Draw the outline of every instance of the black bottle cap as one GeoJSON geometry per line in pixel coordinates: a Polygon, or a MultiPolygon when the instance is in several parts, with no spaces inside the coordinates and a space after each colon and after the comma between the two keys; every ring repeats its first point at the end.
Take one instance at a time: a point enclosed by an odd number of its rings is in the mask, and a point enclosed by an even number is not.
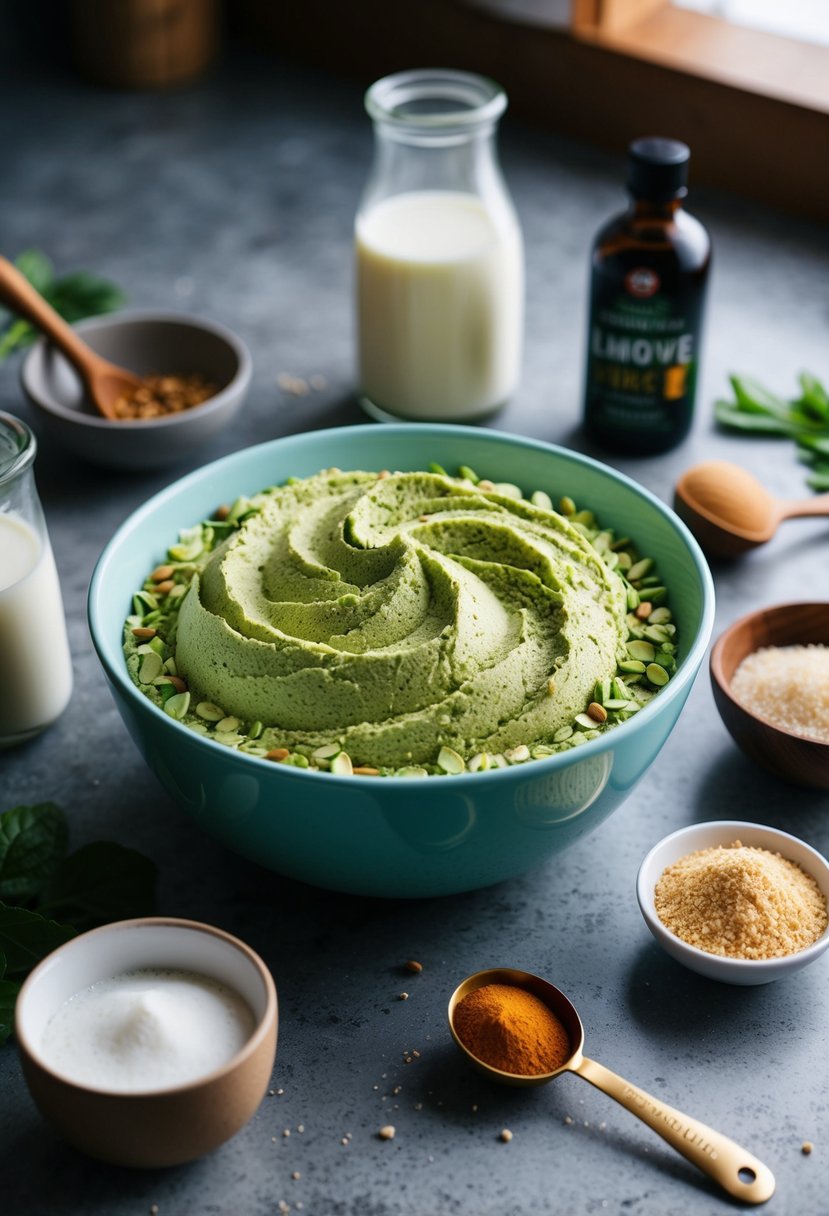
{"type": "Polygon", "coordinates": [[[631,142],[628,149],[628,170],[627,187],[634,197],[657,202],[683,197],[687,192],[688,165],[690,158],[690,150],[686,144],[674,139],[654,136],[639,138],[631,142]]]}

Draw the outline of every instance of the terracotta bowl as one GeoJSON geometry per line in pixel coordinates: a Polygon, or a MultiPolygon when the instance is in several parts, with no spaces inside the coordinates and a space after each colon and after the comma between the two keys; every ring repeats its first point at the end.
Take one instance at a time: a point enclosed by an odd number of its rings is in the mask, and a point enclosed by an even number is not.
{"type": "Polygon", "coordinates": [[[74,1146],[96,1158],[123,1166],[154,1168],[184,1163],[208,1153],[236,1134],[256,1112],[269,1084],[275,1056],[278,1014],[274,982],[264,962],[246,944],[214,927],[187,920],[149,918],[118,922],[81,935],[49,955],[28,977],[17,999],[15,1027],[26,1083],[43,1116],[74,1146]],[[47,1022],[58,1007],[75,993],[104,978],[126,971],[145,967],[180,968],[208,975],[236,991],[247,1001],[254,1015],[255,1029],[244,1047],[222,1067],[185,1085],[126,1093],[96,1088],[64,1078],[43,1060],[39,1046],[47,1022]]]}
{"type": "Polygon", "coordinates": [[[715,701],[723,721],[733,738],[748,757],[759,765],[787,781],[814,789],[829,789],[829,744],[814,740],[781,728],[751,711],[735,699],[731,691],[731,681],[736,669],[746,656],[762,647],[809,644],[829,645],[829,602],[802,602],[779,605],[750,614],[737,621],[720,636],[711,652],[710,671],[715,701]]]}

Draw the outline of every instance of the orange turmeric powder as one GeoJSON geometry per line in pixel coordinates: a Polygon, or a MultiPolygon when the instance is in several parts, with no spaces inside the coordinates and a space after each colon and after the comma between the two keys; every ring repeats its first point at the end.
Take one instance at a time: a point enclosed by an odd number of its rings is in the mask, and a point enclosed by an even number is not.
{"type": "Polygon", "coordinates": [[[545,1003],[531,992],[513,985],[494,983],[485,985],[469,993],[459,1002],[454,1011],[453,1022],[457,1035],[470,1052],[483,1062],[501,1071],[516,1075],[535,1076],[555,1071],[570,1057],[572,1051],[566,1029],[545,1003]]]}

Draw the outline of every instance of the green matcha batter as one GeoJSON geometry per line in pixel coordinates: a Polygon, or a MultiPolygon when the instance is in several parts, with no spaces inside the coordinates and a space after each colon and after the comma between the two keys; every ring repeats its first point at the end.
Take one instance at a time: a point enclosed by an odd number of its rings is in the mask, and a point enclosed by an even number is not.
{"type": "Polygon", "coordinates": [[[396,768],[434,762],[442,746],[468,757],[551,740],[592,702],[596,682],[614,676],[628,641],[626,587],[576,526],[557,513],[441,474],[327,471],[260,496],[261,507],[215,548],[195,575],[180,607],[174,646],[175,664],[195,703],[207,700],[244,723],[265,723],[267,743],[308,754],[325,743],[338,743],[356,764],[396,768]]]}

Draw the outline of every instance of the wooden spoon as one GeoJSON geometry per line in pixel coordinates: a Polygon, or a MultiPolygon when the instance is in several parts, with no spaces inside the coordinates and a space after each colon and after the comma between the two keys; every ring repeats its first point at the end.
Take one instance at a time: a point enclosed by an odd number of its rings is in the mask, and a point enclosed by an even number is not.
{"type": "Polygon", "coordinates": [[[754,476],[739,466],[726,461],[712,461],[695,466],[684,474],[676,485],[674,503],[675,510],[695,535],[706,552],[714,556],[730,558],[744,553],[770,540],[783,520],[796,517],[829,516],[829,493],[798,500],[783,500],[773,497],[754,476]]]}
{"type": "Polygon", "coordinates": [[[103,416],[112,420],[120,420],[113,409],[119,397],[132,395],[143,383],[138,376],[104,359],[92,350],[36,290],[14,265],[0,256],[0,301],[41,330],[72,364],[81,378],[91,401],[103,416]]]}

